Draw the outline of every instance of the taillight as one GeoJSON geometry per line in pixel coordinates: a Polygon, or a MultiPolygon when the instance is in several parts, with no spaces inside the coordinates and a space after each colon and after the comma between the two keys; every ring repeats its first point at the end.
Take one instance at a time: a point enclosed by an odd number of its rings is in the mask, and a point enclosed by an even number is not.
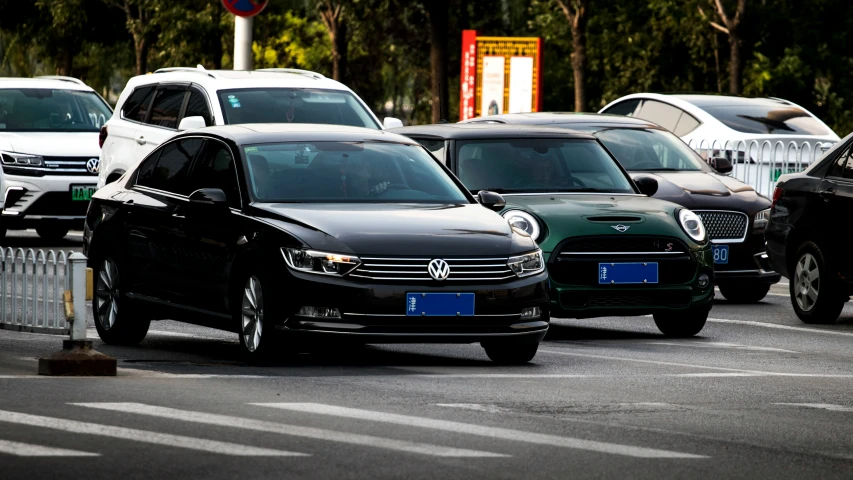
{"type": "Polygon", "coordinates": [[[99,137],[99,148],[102,148],[105,141],[108,135],[107,127],[106,126],[102,126],[100,130],[99,137]]]}
{"type": "Polygon", "coordinates": [[[783,189],[777,186],[773,192],[771,208],[774,207],[778,199],[783,195],[784,191],[783,189]]]}

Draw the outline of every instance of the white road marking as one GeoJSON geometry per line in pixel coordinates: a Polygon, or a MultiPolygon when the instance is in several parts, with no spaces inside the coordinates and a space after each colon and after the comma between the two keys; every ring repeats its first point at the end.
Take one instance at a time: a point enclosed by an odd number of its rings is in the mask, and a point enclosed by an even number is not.
{"type": "Polygon", "coordinates": [[[735,324],[753,326],[767,328],[813,333],[842,336],[853,337],[853,332],[843,332],[825,329],[799,327],[754,321],[714,318],[708,318],[706,321],[716,323],[735,324]]]}
{"type": "Polygon", "coordinates": [[[775,405],[794,406],[805,407],[809,408],[822,409],[833,411],[846,412],[853,412],[853,407],[846,406],[833,404],[809,403],[775,403],[775,405]]]}
{"type": "Polygon", "coordinates": [[[493,405],[473,404],[455,403],[457,404],[446,404],[440,403],[434,405],[444,407],[457,408],[490,413],[505,413],[510,410],[503,408],[493,405]]]}
{"type": "Polygon", "coordinates": [[[32,457],[86,457],[99,456],[101,454],[59,448],[36,445],[10,441],[0,439],[0,453],[2,453],[19,456],[32,457]]]}
{"type": "Polygon", "coordinates": [[[644,458],[676,458],[689,459],[708,458],[707,456],[589,440],[494,427],[414,416],[403,415],[314,403],[252,403],[255,405],[301,412],[388,423],[413,427],[417,427],[483,437],[582,450],[644,458]]]}
{"type": "Polygon", "coordinates": [[[255,447],[231,443],[197,438],[100,424],[90,423],[0,410],[0,422],[5,422],[22,425],[53,429],[78,434],[89,434],[158,445],[181,448],[231,456],[308,456],[301,453],[255,447]]]}
{"type": "Polygon", "coordinates": [[[337,431],[277,423],[238,417],[161,407],[137,403],[71,403],[71,405],[152,416],[196,423],[275,433],[279,434],[352,444],[441,457],[508,457],[509,455],[473,450],[448,447],[416,442],[397,440],[367,435],[354,434],[337,431]]]}
{"type": "Polygon", "coordinates": [[[661,345],[676,346],[690,348],[696,347],[705,348],[727,348],[752,351],[762,351],[788,353],[800,353],[795,351],[777,348],[754,346],[723,342],[646,342],[647,344],[656,345],[661,345]]]}
{"type": "MultiPolygon", "coordinates": [[[[180,338],[186,338],[210,340],[230,341],[229,337],[224,335],[222,336],[207,335],[190,333],[178,332],[159,330],[149,330],[147,335],[164,336],[180,338]]],[[[87,331],[88,338],[98,338],[97,330],[94,328],[88,328],[87,331]]],[[[235,335],[234,338],[234,343],[239,341],[235,335]]]]}

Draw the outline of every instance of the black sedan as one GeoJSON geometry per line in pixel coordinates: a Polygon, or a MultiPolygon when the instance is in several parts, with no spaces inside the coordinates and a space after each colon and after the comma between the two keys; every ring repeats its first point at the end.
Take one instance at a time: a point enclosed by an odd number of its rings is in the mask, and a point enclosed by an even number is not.
{"type": "Polygon", "coordinates": [[[847,216],[853,209],[853,161],[850,157],[853,150],[853,133],[835,145],[818,161],[813,163],[803,172],[783,175],[779,178],[773,196],[773,205],[766,233],[768,251],[772,265],[789,279],[791,303],[798,317],[805,323],[834,323],[853,292],[853,252],[850,247],[850,231],[844,227],[847,216]]]}
{"type": "Polygon", "coordinates": [[[361,343],[481,343],[491,360],[501,363],[523,363],[532,359],[549,326],[547,275],[541,252],[529,235],[512,228],[493,209],[502,209],[503,199],[495,193],[482,192],[475,199],[446,168],[415,142],[391,133],[349,127],[260,125],[210,127],[175,136],[156,149],[134,170],[94,193],[84,230],[84,248],[97,281],[93,308],[98,335],[107,343],[136,344],[145,337],[151,320],[173,319],[236,332],[249,359],[269,359],[284,355],[295,338],[351,340],[361,343]]]}
{"type": "Polygon", "coordinates": [[[642,177],[652,177],[658,182],[658,189],[654,197],[679,204],[697,213],[704,222],[713,245],[715,268],[715,281],[721,292],[730,302],[753,303],[765,298],[771,285],[781,280],[781,275],[771,268],[765,247],[764,232],[770,210],[770,200],[759,194],[749,185],[726,175],[733,167],[725,157],[713,158],[706,161],[672,133],[648,121],[617,115],[560,113],[528,113],[495,115],[468,120],[462,123],[499,123],[536,125],[566,128],[592,134],[604,144],[636,181],[642,177]]]}

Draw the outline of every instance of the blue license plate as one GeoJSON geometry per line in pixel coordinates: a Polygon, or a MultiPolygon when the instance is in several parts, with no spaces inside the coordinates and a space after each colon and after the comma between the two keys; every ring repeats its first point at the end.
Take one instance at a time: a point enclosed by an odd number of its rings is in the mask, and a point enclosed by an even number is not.
{"type": "Polygon", "coordinates": [[[407,293],[406,311],[408,316],[474,316],[475,293],[407,293]]]}
{"type": "Polygon", "coordinates": [[[727,264],[729,260],[729,245],[712,245],[712,250],[714,262],[716,264],[727,264]]]}
{"type": "Polygon", "coordinates": [[[599,263],[599,284],[654,284],[658,283],[658,263],[654,262],[624,262],[622,263],[599,263]]]}

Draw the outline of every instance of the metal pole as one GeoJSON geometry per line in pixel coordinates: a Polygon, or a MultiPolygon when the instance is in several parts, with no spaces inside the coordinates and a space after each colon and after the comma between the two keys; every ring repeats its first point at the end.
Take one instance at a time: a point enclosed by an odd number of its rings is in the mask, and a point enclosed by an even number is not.
{"type": "Polygon", "coordinates": [[[252,35],[253,17],[247,17],[235,16],[234,53],[234,70],[252,70],[253,66],[252,41],[252,35]]]}
{"type": "Polygon", "coordinates": [[[71,340],[85,340],[87,336],[86,294],[86,266],[87,260],[86,256],[79,252],[73,252],[68,259],[71,267],[71,285],[74,319],[71,328],[71,340]]]}

